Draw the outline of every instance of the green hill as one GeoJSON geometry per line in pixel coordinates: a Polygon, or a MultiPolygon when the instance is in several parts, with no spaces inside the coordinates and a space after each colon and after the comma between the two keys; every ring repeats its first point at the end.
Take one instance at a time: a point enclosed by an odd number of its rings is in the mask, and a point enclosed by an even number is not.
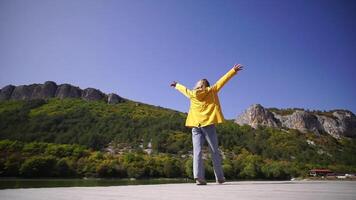
{"type": "MultiPolygon", "coordinates": [[[[116,104],[108,104],[104,101],[88,101],[81,99],[61,99],[52,98],[48,100],[13,100],[0,102],[0,148],[1,152],[0,165],[0,176],[83,176],[152,177],[191,177],[191,160],[190,156],[192,147],[190,130],[184,127],[186,114],[176,111],[164,108],[131,101],[127,101],[116,104]],[[52,170],[47,173],[40,173],[33,170],[42,168],[52,170]],[[143,151],[151,146],[153,154],[148,154],[143,151]]],[[[337,140],[328,135],[319,135],[312,133],[301,133],[295,130],[288,130],[265,128],[254,129],[249,126],[240,126],[231,121],[227,121],[217,127],[220,146],[223,153],[225,174],[227,178],[288,178],[292,176],[305,176],[310,168],[317,167],[326,167],[335,171],[346,172],[356,172],[356,139],[344,138],[337,140]]],[[[207,176],[213,178],[213,173],[211,164],[207,161],[207,176]]]]}
{"type": "Polygon", "coordinates": [[[48,100],[10,101],[5,101],[0,103],[0,139],[20,140],[29,142],[34,141],[75,144],[79,144],[99,150],[108,145],[111,141],[133,145],[133,147],[137,147],[142,140],[146,145],[151,139],[158,151],[162,144],[160,140],[173,134],[170,133],[179,134],[185,133],[189,130],[183,126],[185,114],[176,111],[130,101],[126,101],[118,104],[108,104],[103,101],[87,101],[80,99],[66,99],[60,100],[55,98],[48,100]]]}

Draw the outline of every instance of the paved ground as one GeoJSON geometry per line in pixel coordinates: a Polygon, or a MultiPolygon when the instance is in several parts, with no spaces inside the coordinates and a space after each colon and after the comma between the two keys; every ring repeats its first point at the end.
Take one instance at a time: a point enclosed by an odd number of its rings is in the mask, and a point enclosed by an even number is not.
{"type": "Polygon", "coordinates": [[[173,200],[177,199],[182,200],[208,200],[212,199],[231,200],[241,199],[252,200],[259,199],[288,200],[292,199],[307,200],[336,200],[340,199],[345,200],[356,200],[356,181],[247,181],[241,182],[228,182],[222,185],[211,183],[205,186],[197,186],[191,183],[175,184],[147,185],[114,186],[106,187],[72,187],[48,188],[12,189],[0,190],[0,200],[60,200],[64,199],[83,200],[115,200],[132,199],[153,200],[166,199],[173,200]]]}

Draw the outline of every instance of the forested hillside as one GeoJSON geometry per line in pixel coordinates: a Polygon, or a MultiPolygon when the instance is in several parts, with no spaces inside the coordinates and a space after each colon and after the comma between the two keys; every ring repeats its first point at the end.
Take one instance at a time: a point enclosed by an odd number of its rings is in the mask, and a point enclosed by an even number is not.
{"type": "MultiPolygon", "coordinates": [[[[28,177],[49,176],[60,177],[64,176],[77,177],[89,176],[110,177],[191,177],[191,151],[192,147],[190,130],[183,125],[187,114],[164,108],[131,101],[127,101],[116,104],[109,104],[104,101],[88,101],[81,99],[62,99],[52,98],[48,100],[12,100],[0,102],[0,170],[1,176],[21,176],[28,177]],[[34,171],[42,168],[51,170],[47,173],[39,173],[34,171]],[[151,147],[152,154],[147,154],[144,150],[151,147]],[[117,150],[108,152],[112,148],[117,150]]],[[[220,146],[223,153],[225,174],[227,178],[287,178],[306,175],[309,169],[315,167],[327,167],[335,171],[350,172],[356,172],[356,140],[351,138],[336,139],[327,134],[303,133],[296,130],[258,127],[254,129],[247,125],[242,126],[238,125],[231,120],[217,126],[220,146]]],[[[210,160],[207,159],[207,176],[212,178],[213,174],[210,160]]]]}

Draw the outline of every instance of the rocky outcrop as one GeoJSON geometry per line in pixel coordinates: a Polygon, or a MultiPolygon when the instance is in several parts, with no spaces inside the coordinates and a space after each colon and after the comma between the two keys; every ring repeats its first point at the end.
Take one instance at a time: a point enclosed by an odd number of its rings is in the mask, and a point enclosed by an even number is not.
{"type": "Polygon", "coordinates": [[[274,116],[280,121],[282,126],[287,128],[300,130],[302,132],[306,132],[311,131],[316,133],[320,133],[323,132],[323,128],[318,120],[317,116],[308,112],[301,110],[296,110],[293,114],[284,116],[274,113],[274,116]]]}
{"type": "Polygon", "coordinates": [[[8,85],[4,87],[3,87],[0,92],[0,101],[5,100],[9,100],[11,97],[11,95],[13,91],[15,88],[16,87],[12,85],[8,85]]]}
{"type": "Polygon", "coordinates": [[[113,93],[109,93],[111,94],[108,94],[108,104],[116,104],[124,101],[124,99],[118,95],[113,93]]]}
{"type": "Polygon", "coordinates": [[[56,91],[55,96],[56,97],[61,99],[68,98],[80,98],[82,93],[82,90],[78,87],[73,86],[69,84],[62,84],[60,85],[59,85],[56,91]]]}
{"type": "Polygon", "coordinates": [[[247,124],[253,127],[253,128],[257,128],[259,125],[271,127],[280,127],[280,124],[278,120],[274,117],[273,113],[264,108],[259,104],[255,104],[251,106],[248,109],[236,119],[236,123],[241,124],[247,124]]]}
{"type": "Polygon", "coordinates": [[[88,101],[92,101],[101,100],[106,101],[110,104],[114,104],[126,101],[118,95],[113,93],[107,95],[99,90],[94,88],[87,88],[83,90],[76,86],[68,84],[64,84],[58,85],[52,81],[47,81],[43,84],[38,84],[22,85],[18,86],[8,85],[0,89],[0,101],[9,100],[23,100],[42,99],[57,98],[61,99],[70,98],[81,98],[88,101]]]}
{"type": "Polygon", "coordinates": [[[317,116],[320,123],[325,131],[333,136],[333,137],[338,138],[340,135],[340,133],[344,133],[342,135],[349,137],[356,137],[356,118],[354,114],[352,112],[348,111],[335,111],[332,113],[333,117],[319,116],[317,116]]]}
{"type": "Polygon", "coordinates": [[[10,98],[12,100],[30,100],[32,96],[32,94],[36,86],[37,88],[38,84],[32,84],[30,85],[24,85],[16,86],[13,91],[10,98]]]}
{"type": "Polygon", "coordinates": [[[92,88],[87,88],[83,90],[81,97],[86,100],[90,101],[97,100],[101,100],[105,98],[105,94],[103,93],[99,90],[92,88]]]}
{"type": "Polygon", "coordinates": [[[287,114],[282,114],[275,112],[269,110],[258,104],[256,104],[251,106],[243,113],[236,118],[235,123],[242,125],[246,124],[256,128],[260,126],[295,129],[305,133],[308,132],[313,132],[317,134],[321,134],[325,133],[329,134],[335,138],[348,137],[356,137],[356,116],[352,112],[345,110],[339,110],[324,112],[313,112],[302,110],[295,110],[291,113],[287,114]]]}
{"type": "Polygon", "coordinates": [[[38,84],[34,89],[31,96],[31,99],[47,99],[52,98],[55,96],[57,88],[58,87],[56,83],[52,81],[47,81],[43,84],[38,84]]]}

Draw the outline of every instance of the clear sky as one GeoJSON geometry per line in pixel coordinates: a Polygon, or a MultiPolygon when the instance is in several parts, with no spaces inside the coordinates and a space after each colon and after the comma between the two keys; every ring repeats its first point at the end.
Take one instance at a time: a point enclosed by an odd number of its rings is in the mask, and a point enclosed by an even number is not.
{"type": "Polygon", "coordinates": [[[207,78],[212,84],[236,63],[245,64],[245,69],[228,83],[220,92],[220,99],[225,117],[229,119],[234,118],[251,104],[259,103],[267,107],[299,107],[324,110],[339,108],[348,109],[356,113],[356,1],[338,0],[247,0],[243,1],[229,0],[129,0],[125,1],[93,0],[0,0],[0,87],[10,84],[18,85],[43,82],[53,79],[57,84],[68,83],[84,88],[91,87],[97,88],[106,93],[114,92],[126,98],[151,104],[188,112],[189,101],[177,91],[169,87],[170,82],[175,80],[191,88],[199,78],[207,78]]]}

